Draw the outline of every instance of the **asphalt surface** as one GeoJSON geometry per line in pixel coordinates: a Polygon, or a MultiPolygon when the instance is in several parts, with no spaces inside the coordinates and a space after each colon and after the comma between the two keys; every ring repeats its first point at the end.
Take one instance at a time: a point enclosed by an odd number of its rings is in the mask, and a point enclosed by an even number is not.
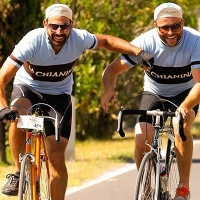
{"type": "MultiPolygon", "coordinates": [[[[88,182],[79,187],[69,188],[67,192],[65,200],[133,200],[134,196],[135,180],[136,180],[137,172],[136,167],[134,163],[130,164],[124,165],[124,167],[112,172],[109,172],[101,176],[97,179],[88,182]]],[[[200,140],[194,140],[193,162],[192,163],[190,181],[190,186],[191,196],[190,200],[200,200],[200,140]]]]}

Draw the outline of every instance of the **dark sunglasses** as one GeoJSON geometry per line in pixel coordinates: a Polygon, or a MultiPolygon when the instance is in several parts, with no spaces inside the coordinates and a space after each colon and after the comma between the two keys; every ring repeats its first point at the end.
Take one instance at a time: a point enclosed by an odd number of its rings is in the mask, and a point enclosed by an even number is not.
{"type": "Polygon", "coordinates": [[[172,32],[177,32],[181,30],[183,25],[181,24],[183,23],[178,23],[180,24],[175,24],[167,26],[168,25],[164,26],[157,26],[160,32],[163,33],[168,33],[169,32],[169,28],[172,32]]]}
{"type": "Polygon", "coordinates": [[[52,23],[48,24],[48,26],[51,30],[55,31],[59,28],[63,31],[69,29],[71,27],[71,23],[69,24],[57,25],[59,24],[50,24],[52,23]]]}

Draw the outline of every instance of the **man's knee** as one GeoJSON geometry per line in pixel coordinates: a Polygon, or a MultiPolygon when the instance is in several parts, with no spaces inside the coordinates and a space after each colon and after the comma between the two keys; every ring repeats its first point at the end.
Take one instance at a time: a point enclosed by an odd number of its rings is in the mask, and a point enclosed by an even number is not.
{"type": "Polygon", "coordinates": [[[47,156],[49,156],[49,161],[52,165],[56,166],[63,165],[65,162],[65,157],[64,152],[62,152],[56,151],[58,152],[53,152],[47,156]]]}
{"type": "Polygon", "coordinates": [[[13,106],[12,108],[16,110],[19,110],[17,111],[21,114],[26,114],[28,109],[30,108],[32,104],[31,104],[30,100],[26,99],[28,98],[21,97],[19,98],[17,98],[11,102],[11,106],[12,104],[13,106]]]}
{"type": "Polygon", "coordinates": [[[190,116],[187,120],[186,122],[185,120],[184,127],[184,132],[186,136],[190,136],[191,132],[191,128],[193,124],[195,117],[195,113],[193,109],[192,111],[191,109],[190,113],[189,117],[190,116]]]}

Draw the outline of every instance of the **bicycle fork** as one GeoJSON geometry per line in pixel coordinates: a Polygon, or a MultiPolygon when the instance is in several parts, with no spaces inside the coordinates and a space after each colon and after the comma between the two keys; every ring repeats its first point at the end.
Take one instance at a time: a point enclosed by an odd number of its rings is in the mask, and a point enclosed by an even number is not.
{"type": "Polygon", "coordinates": [[[39,200],[40,192],[39,180],[40,174],[40,165],[41,161],[40,154],[41,148],[40,135],[37,136],[39,137],[34,136],[34,145],[33,154],[32,151],[31,141],[32,133],[30,132],[26,132],[26,152],[23,156],[20,152],[19,158],[19,162],[21,163],[24,157],[28,157],[31,164],[31,186],[32,184],[31,191],[31,195],[33,200],[39,200]]]}

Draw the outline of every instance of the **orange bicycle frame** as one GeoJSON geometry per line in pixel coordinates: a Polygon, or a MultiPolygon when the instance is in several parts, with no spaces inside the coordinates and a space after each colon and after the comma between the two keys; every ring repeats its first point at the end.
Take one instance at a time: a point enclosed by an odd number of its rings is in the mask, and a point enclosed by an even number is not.
{"type": "Polygon", "coordinates": [[[46,147],[45,138],[43,133],[42,132],[35,134],[34,134],[30,132],[26,132],[26,149],[25,153],[33,153],[33,155],[35,159],[31,166],[31,177],[32,193],[32,199],[35,200],[39,200],[39,196],[37,195],[36,186],[37,188],[36,183],[37,179],[40,180],[41,170],[41,152],[42,152],[45,159],[45,162],[47,171],[48,179],[50,178],[49,167],[48,163],[48,159],[46,147]],[[33,141],[33,146],[32,145],[31,141],[32,143],[33,141]],[[33,147],[33,149],[31,148],[33,147]]]}

